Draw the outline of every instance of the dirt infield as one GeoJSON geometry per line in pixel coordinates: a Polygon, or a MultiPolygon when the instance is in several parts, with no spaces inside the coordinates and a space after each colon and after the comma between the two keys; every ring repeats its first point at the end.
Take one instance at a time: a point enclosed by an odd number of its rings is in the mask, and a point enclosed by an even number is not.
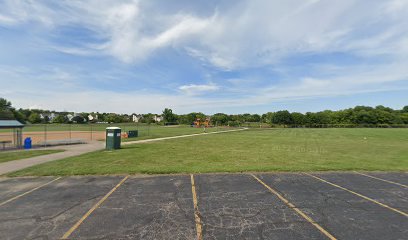
{"type": "Polygon", "coordinates": [[[31,137],[32,141],[34,144],[39,143],[46,141],[58,140],[67,139],[73,139],[94,140],[104,140],[105,138],[105,132],[103,131],[51,131],[50,132],[46,132],[46,134],[43,132],[31,132],[23,133],[23,140],[27,137],[31,137]]]}
{"type": "MultiPolygon", "coordinates": [[[[89,140],[105,140],[105,131],[46,131],[48,132],[42,131],[37,132],[23,132],[23,140],[29,136],[32,140],[32,144],[42,144],[47,141],[60,140],[74,139],[89,140]]],[[[0,133],[0,141],[14,141],[12,133],[0,133]]]]}

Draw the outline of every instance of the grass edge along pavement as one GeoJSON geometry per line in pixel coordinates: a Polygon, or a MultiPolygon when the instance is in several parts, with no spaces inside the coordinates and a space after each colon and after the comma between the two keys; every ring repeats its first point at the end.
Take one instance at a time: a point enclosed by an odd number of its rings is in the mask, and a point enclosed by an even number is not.
{"type": "Polygon", "coordinates": [[[120,151],[99,151],[36,166],[9,174],[9,176],[41,176],[54,175],[58,176],[75,175],[140,174],[204,173],[225,172],[256,172],[335,171],[408,171],[408,150],[405,145],[408,140],[408,129],[275,129],[271,130],[255,129],[250,129],[246,131],[234,132],[226,134],[205,134],[198,137],[174,139],[170,141],[160,141],[143,144],[133,144],[124,146],[120,151]]]}
{"type": "Polygon", "coordinates": [[[3,163],[11,161],[27,159],[28,158],[57,153],[65,151],[63,150],[27,150],[29,151],[23,150],[19,150],[17,151],[10,151],[0,152],[0,164],[3,163]]]}

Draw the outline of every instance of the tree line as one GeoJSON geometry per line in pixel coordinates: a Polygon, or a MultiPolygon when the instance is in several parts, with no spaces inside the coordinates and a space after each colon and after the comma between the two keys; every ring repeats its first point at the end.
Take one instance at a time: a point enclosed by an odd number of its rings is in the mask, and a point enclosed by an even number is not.
{"type": "MultiPolygon", "coordinates": [[[[375,126],[396,126],[408,124],[408,105],[400,109],[394,109],[380,105],[375,107],[361,106],[335,111],[328,110],[317,112],[309,112],[305,113],[295,112],[290,112],[286,110],[264,113],[266,114],[233,114],[217,113],[209,116],[201,112],[194,112],[186,114],[175,114],[171,109],[165,108],[161,114],[163,118],[162,124],[185,124],[190,125],[198,119],[202,121],[209,119],[212,125],[227,126],[241,126],[247,123],[261,123],[273,126],[306,127],[318,127],[325,126],[329,127],[344,126],[364,126],[368,127],[375,126]]],[[[113,123],[132,122],[132,114],[98,113],[100,112],[82,113],[77,114],[69,121],[68,116],[71,112],[59,112],[37,109],[15,109],[9,101],[0,97],[0,119],[15,119],[25,123],[49,123],[48,115],[54,113],[58,115],[51,121],[54,123],[66,123],[73,122],[77,123],[96,122],[106,122],[113,123]],[[97,119],[88,120],[89,113],[94,116],[98,116],[97,119]],[[44,116],[41,119],[40,115],[44,116]]],[[[142,114],[139,122],[146,123],[154,123],[156,114],[149,113],[147,114],[142,114]]]]}

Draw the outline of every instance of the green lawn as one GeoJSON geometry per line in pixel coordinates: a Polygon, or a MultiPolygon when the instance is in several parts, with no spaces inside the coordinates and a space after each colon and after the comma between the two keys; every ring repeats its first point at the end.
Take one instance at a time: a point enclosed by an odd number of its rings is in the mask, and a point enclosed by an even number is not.
{"type": "Polygon", "coordinates": [[[0,163],[6,162],[9,161],[23,159],[33,157],[50,154],[55,153],[62,152],[62,150],[32,150],[28,151],[23,150],[19,151],[7,152],[0,152],[0,163]]]}
{"type": "MultiPolygon", "coordinates": [[[[203,133],[205,129],[201,128],[197,128],[189,126],[181,125],[179,126],[156,126],[152,127],[144,126],[138,128],[139,132],[139,136],[135,138],[129,138],[121,139],[124,141],[134,141],[146,139],[166,137],[182,135],[191,134],[203,133]]],[[[215,127],[210,128],[206,128],[206,132],[213,132],[217,131],[230,130],[235,128],[215,127]]],[[[131,127],[127,126],[124,131],[128,130],[132,130],[131,127]]]]}
{"type": "Polygon", "coordinates": [[[149,173],[186,173],[219,172],[264,171],[286,171],[371,170],[408,171],[408,129],[252,129],[247,131],[208,135],[163,141],[145,144],[126,145],[123,149],[111,152],[101,151],[61,160],[40,165],[10,174],[10,176],[37,175],[63,175],[149,173]]]}

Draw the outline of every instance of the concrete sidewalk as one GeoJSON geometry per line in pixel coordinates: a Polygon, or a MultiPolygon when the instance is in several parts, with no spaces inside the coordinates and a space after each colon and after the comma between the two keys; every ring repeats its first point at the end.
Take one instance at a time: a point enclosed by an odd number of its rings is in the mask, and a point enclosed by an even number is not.
{"type": "MultiPolygon", "coordinates": [[[[55,149],[55,150],[60,149],[66,151],[57,153],[45,155],[24,159],[5,162],[0,164],[0,175],[23,169],[29,167],[47,162],[61,159],[74,156],[80,155],[86,153],[104,149],[105,143],[100,141],[91,141],[86,144],[70,145],[47,147],[46,149],[50,150],[55,149]]],[[[31,151],[36,151],[35,149],[31,151]]]]}
{"type": "Polygon", "coordinates": [[[202,133],[183,135],[169,137],[157,138],[152,139],[140,140],[134,141],[122,142],[122,145],[136,144],[141,143],[145,143],[158,141],[172,139],[182,138],[196,136],[206,135],[224,133],[233,132],[246,130],[249,128],[241,128],[239,129],[229,130],[213,132],[206,133],[202,133]]]}

